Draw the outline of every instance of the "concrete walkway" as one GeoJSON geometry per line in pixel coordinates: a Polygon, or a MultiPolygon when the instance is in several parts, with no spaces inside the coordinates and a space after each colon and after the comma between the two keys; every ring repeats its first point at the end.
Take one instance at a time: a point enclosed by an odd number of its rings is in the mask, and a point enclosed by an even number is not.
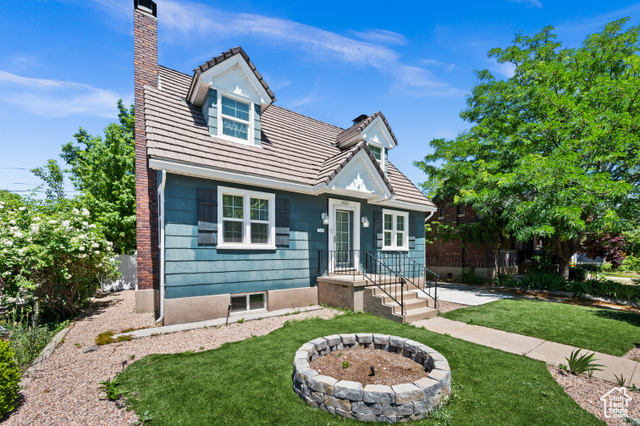
{"type": "MultiPolygon", "coordinates": [[[[503,299],[515,297],[511,294],[492,289],[472,286],[468,285],[452,283],[439,283],[437,291],[438,299],[470,306],[476,306],[503,299]]],[[[419,296],[423,294],[420,290],[410,290],[418,293],[419,296]]]]}
{"type": "MultiPolygon", "coordinates": [[[[227,321],[226,317],[197,322],[178,324],[137,330],[112,336],[116,338],[121,335],[130,335],[134,338],[138,338],[147,337],[152,335],[173,333],[209,327],[215,327],[225,325],[227,321]]],[[[306,307],[294,309],[284,309],[272,311],[258,311],[237,313],[229,316],[228,324],[237,323],[240,319],[243,322],[286,315],[323,309],[318,305],[314,305],[306,307]]]]}
{"type": "MultiPolygon", "coordinates": [[[[521,355],[550,364],[557,365],[561,363],[568,364],[567,359],[573,350],[578,348],[537,338],[522,335],[447,319],[442,317],[437,317],[432,319],[417,321],[412,324],[440,334],[447,334],[453,337],[515,354],[521,355]]],[[[627,381],[628,386],[634,384],[640,387],[640,369],[637,361],[596,352],[596,363],[604,365],[603,371],[593,371],[593,376],[616,383],[614,375],[623,376],[627,381]]],[[[581,354],[595,352],[582,349],[581,354]]]]}

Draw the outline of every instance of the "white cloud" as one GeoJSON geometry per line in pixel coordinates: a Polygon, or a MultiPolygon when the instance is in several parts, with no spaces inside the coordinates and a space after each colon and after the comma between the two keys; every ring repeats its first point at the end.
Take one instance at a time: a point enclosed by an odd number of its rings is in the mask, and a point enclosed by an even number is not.
{"type": "Polygon", "coordinates": [[[510,2],[515,3],[519,3],[526,4],[530,7],[533,7],[542,8],[542,5],[540,1],[538,0],[507,0],[510,2]]]}
{"type": "Polygon", "coordinates": [[[463,96],[467,92],[460,89],[452,88],[449,84],[436,80],[430,72],[421,68],[405,65],[399,65],[394,72],[398,83],[395,88],[404,94],[408,94],[418,96],[463,96]]]}
{"type": "Polygon", "coordinates": [[[499,63],[494,59],[491,60],[492,63],[491,70],[505,77],[510,78],[515,75],[516,66],[514,64],[506,62],[504,63],[499,63]]]}
{"type": "Polygon", "coordinates": [[[380,29],[370,29],[362,32],[352,31],[352,32],[356,37],[371,43],[377,43],[387,45],[405,45],[407,40],[405,36],[401,34],[394,32],[386,30],[380,29]]]}
{"type": "MultiPolygon", "coordinates": [[[[396,85],[405,84],[411,87],[441,87],[437,93],[442,96],[459,96],[462,91],[453,88],[446,83],[439,81],[426,70],[418,77],[420,68],[405,65],[400,59],[400,54],[386,45],[406,44],[406,38],[400,34],[385,30],[371,29],[361,32],[350,31],[362,40],[359,40],[290,20],[247,13],[226,12],[200,3],[170,0],[157,0],[160,30],[160,36],[167,42],[184,44],[189,37],[201,37],[215,34],[217,39],[237,39],[249,36],[281,43],[306,54],[311,54],[353,65],[373,67],[394,77],[396,85]]],[[[124,0],[93,0],[95,4],[107,9],[108,13],[130,20],[131,16],[122,14],[122,10],[130,10],[130,4],[124,0]]],[[[435,96],[432,91],[425,96],[435,96]]]]}
{"type": "Polygon", "coordinates": [[[73,115],[82,115],[112,118],[117,116],[117,100],[125,97],[125,104],[129,105],[132,100],[132,96],[124,97],[111,91],[92,87],[86,84],[66,81],[25,77],[0,70],[0,83],[2,99],[5,103],[15,105],[33,114],[51,117],[63,117],[73,115]]]}
{"type": "Polygon", "coordinates": [[[440,67],[446,70],[447,71],[451,71],[455,69],[456,68],[455,64],[451,63],[448,63],[436,60],[430,59],[423,59],[419,61],[420,64],[428,66],[435,66],[440,67]]]}

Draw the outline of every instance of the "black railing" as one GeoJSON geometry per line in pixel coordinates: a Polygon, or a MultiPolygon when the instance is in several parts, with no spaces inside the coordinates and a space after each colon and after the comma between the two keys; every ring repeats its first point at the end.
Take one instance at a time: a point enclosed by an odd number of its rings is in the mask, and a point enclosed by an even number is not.
{"type": "Polygon", "coordinates": [[[361,250],[333,250],[331,251],[319,251],[318,262],[318,271],[319,275],[350,275],[355,279],[355,275],[361,275],[361,263],[360,258],[361,254],[361,250]]]}
{"type": "Polygon", "coordinates": [[[361,253],[362,267],[362,271],[363,277],[372,283],[385,294],[395,302],[400,308],[400,313],[403,317],[406,313],[404,302],[404,294],[405,280],[401,275],[394,271],[382,261],[369,252],[364,251],[361,253]]]}
{"type": "Polygon", "coordinates": [[[424,266],[403,252],[395,252],[393,260],[398,267],[397,271],[404,276],[407,282],[423,292],[428,297],[432,298],[434,301],[434,307],[437,308],[437,290],[439,275],[424,266]]]}

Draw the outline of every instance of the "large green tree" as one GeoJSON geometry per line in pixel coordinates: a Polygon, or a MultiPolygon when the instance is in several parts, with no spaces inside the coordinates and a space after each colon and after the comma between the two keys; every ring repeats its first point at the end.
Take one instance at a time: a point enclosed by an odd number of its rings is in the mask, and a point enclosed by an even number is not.
{"type": "Polygon", "coordinates": [[[118,103],[119,115],[119,123],[112,123],[105,128],[104,138],[90,135],[82,128],[74,135],[75,141],[63,146],[61,156],[70,167],[70,178],[75,188],[81,193],[80,198],[91,213],[91,217],[103,227],[107,239],[113,243],[115,253],[132,254],[136,248],[135,160],[134,125],[134,107],[125,108],[121,99],[118,103]]]}
{"type": "Polygon", "coordinates": [[[491,49],[489,56],[501,64],[508,63],[515,65],[514,76],[506,80],[498,80],[487,70],[477,72],[478,81],[460,116],[472,126],[452,140],[437,139],[430,142],[435,151],[415,164],[428,174],[425,190],[442,197],[455,196],[455,202],[470,204],[479,214],[496,216],[505,222],[509,232],[523,241],[536,235],[545,237],[551,242],[560,261],[562,275],[568,277],[570,259],[586,236],[617,232],[640,214],[640,69],[638,27],[624,29],[627,18],[610,23],[600,32],[587,37],[580,48],[563,48],[549,26],[533,37],[517,34],[511,47],[491,49]]]}

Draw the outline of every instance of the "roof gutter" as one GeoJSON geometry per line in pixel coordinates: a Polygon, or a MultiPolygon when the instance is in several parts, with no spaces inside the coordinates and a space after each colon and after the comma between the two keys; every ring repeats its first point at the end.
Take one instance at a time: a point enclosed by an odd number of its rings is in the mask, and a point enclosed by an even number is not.
{"type": "Polygon", "coordinates": [[[159,259],[160,267],[159,275],[160,284],[159,282],[160,292],[160,313],[159,317],[156,321],[156,323],[162,323],[164,319],[165,309],[165,296],[166,292],[165,269],[165,196],[166,174],[166,170],[162,168],[161,175],[161,181],[159,184],[158,192],[159,204],[159,249],[160,261],[159,259]]]}

